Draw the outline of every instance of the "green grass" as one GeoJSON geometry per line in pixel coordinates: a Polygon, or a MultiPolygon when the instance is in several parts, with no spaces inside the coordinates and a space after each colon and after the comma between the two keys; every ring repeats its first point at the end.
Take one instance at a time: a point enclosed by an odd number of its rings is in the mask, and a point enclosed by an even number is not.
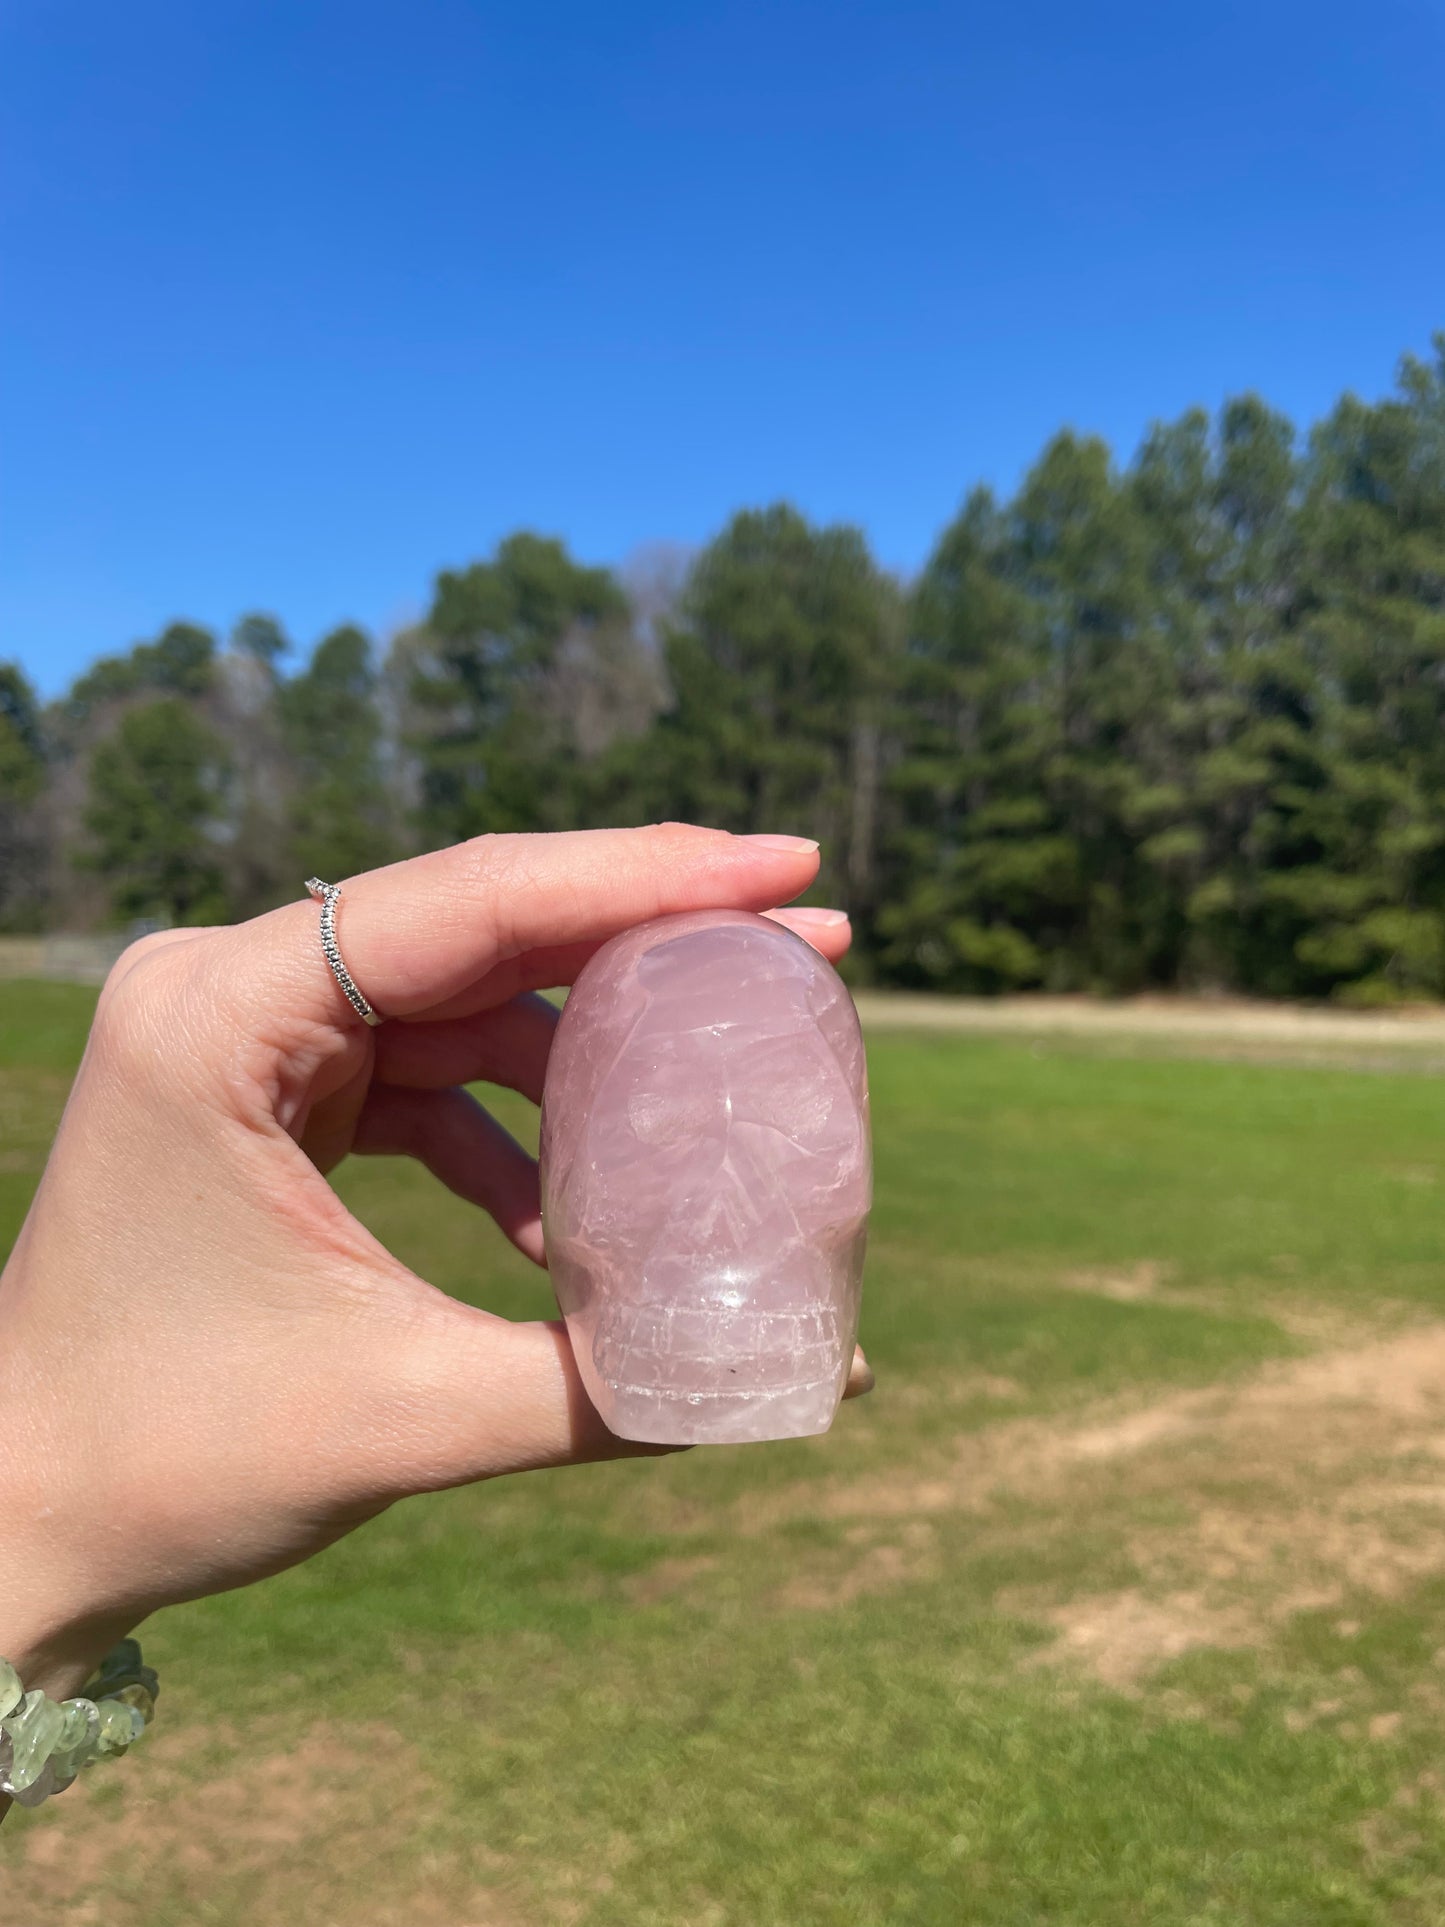
{"type": "MultiPolygon", "coordinates": [[[[1023,1040],[891,1036],[870,1041],[879,1186],[862,1333],[880,1385],[824,1439],[536,1476],[403,1505],[299,1572],[164,1616],[146,1635],[167,1684],[161,1724],[135,1759],[36,1816],[13,1815],[0,1842],[45,1880],[8,1925],[101,1918],[130,1927],[320,1922],[449,1927],[896,1927],[1237,1927],[1426,1927],[1445,1918],[1445,1769],[1434,1766],[1445,1690],[1445,1577],[1428,1552],[1440,1525],[1431,1415],[1342,1418],[1286,1400],[1272,1432],[1237,1388],[1303,1369],[1308,1311],[1362,1342],[1439,1313],[1445,1144],[1439,1086],[1431,1077],[1103,1053],[1023,1040]],[[1121,1667],[1056,1642],[1080,1616],[1128,1628],[1129,1601],[1204,1629],[1190,1650],[1121,1667]],[[1209,1420],[1136,1453],[1071,1458],[1080,1432],[1153,1408],[1209,1420]],[[1381,1576],[1333,1572],[1319,1519],[1360,1530],[1379,1513],[1381,1576]]],[[[385,1160],[342,1170],[342,1194],[381,1238],[444,1289],[517,1317],[547,1310],[546,1287],[480,1221],[411,1167],[385,1160]]],[[[85,1032],[88,994],[61,986],[0,987],[0,1243],[16,1231],[85,1032]]]]}

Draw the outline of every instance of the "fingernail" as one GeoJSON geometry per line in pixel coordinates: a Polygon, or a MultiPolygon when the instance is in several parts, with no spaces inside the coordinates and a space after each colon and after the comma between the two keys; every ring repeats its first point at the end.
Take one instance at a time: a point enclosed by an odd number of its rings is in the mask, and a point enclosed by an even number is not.
{"type": "Polygon", "coordinates": [[[788,908],[786,915],[790,922],[801,923],[816,927],[835,927],[848,922],[848,913],[837,909],[802,906],[788,908]]]}
{"type": "Polygon", "coordinates": [[[849,1374],[847,1389],[849,1395],[853,1397],[863,1396],[872,1391],[876,1384],[876,1377],[861,1348],[857,1346],[849,1374]]]}
{"type": "Polygon", "coordinates": [[[802,837],[768,834],[753,834],[740,839],[763,849],[792,854],[817,853],[819,846],[816,840],[802,837]]]}

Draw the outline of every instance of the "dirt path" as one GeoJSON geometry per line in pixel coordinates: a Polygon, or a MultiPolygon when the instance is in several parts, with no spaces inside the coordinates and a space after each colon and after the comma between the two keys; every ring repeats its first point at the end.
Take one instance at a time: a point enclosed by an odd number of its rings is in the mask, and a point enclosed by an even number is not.
{"type": "Polygon", "coordinates": [[[866,1028],[1018,1034],[1210,1040],[1350,1047],[1373,1046],[1408,1052],[1420,1050],[1445,1051],[1445,1006],[1425,1006],[1385,1011],[1351,1011],[1230,999],[1140,998],[1105,1001],[1079,996],[1017,996],[992,999],[863,991],[855,999],[866,1028]]]}
{"type": "Polygon", "coordinates": [[[974,1540],[998,1553],[1048,1536],[1061,1521],[1108,1520],[1127,1548],[1137,1579],[1124,1589],[1092,1591],[1086,1582],[1004,1588],[998,1609],[1053,1625],[1058,1637],[1047,1658],[1078,1664],[1114,1686],[1127,1686],[1191,1647],[1262,1645],[1294,1614],[1363,1597],[1390,1599],[1445,1566],[1445,1324],[1433,1322],[1356,1338],[1223,1384],[1166,1394],[1149,1402],[1110,1400],[1065,1418],[1008,1420],[943,1442],[922,1464],[739,1505],[744,1529],[765,1530],[800,1514],[847,1522],[846,1552],[783,1595],[782,1605],[818,1609],[932,1576],[937,1532],[965,1519],[974,1540]]]}

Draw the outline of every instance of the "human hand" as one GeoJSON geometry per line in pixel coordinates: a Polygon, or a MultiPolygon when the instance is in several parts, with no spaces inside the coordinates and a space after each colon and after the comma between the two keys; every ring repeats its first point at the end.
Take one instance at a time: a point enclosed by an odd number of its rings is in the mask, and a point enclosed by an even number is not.
{"type": "MultiPolygon", "coordinates": [[[[704,908],[765,909],[797,895],[817,872],[816,846],[793,838],[739,838],[682,824],[647,829],[483,838],[347,882],[337,931],[350,973],[388,1023],[368,1030],[347,1004],[320,954],[317,905],[305,899],[242,926],[156,935],[128,949],[104,987],[88,1046],[32,1210],[0,1282],[0,1408],[5,1432],[0,1514],[0,1647],[30,1686],[70,1693],[116,1639],[157,1607],[265,1577],[307,1557],[402,1496],[520,1470],[646,1452],[609,1434],[581,1388],[564,1328],[556,1321],[516,1324],[450,1300],[397,1261],[348,1212],[323,1176],[349,1152],[409,1154],[491,1215],[522,1252],[543,1262],[536,1165],[461,1086],[486,1079],[538,1100],[556,1014],[535,992],[570,982],[601,941],[653,915],[704,908]]],[[[847,948],[848,922],[836,912],[774,911],[831,959],[847,948]]],[[[850,1390],[871,1384],[859,1355],[850,1390]]]]}

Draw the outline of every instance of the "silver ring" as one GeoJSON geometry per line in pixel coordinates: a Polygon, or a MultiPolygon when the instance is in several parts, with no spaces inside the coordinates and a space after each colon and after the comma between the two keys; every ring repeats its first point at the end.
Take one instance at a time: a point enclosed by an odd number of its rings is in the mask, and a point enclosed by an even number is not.
{"type": "Polygon", "coordinates": [[[336,908],[341,894],[341,886],[313,877],[306,879],[305,887],[311,897],[321,902],[320,934],[324,954],[338,985],[352,1007],[368,1026],[376,1027],[384,1020],[373,1008],[353,980],[342,959],[335,935],[336,908]]]}

